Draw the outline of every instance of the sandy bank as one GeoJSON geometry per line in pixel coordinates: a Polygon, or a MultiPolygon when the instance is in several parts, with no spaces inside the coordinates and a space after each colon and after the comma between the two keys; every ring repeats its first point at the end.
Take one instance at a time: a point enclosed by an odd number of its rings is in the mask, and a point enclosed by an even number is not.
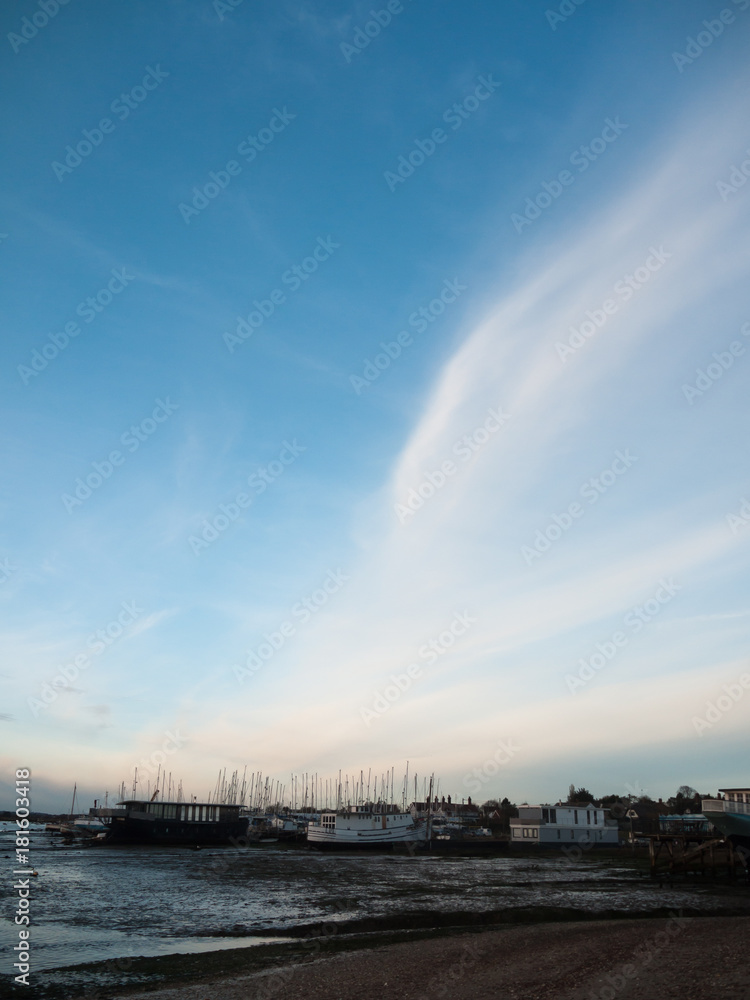
{"type": "Polygon", "coordinates": [[[750,917],[680,918],[538,924],[399,943],[290,962],[278,968],[223,976],[215,966],[206,978],[194,979],[192,983],[141,993],[114,993],[118,1000],[132,1000],[139,995],[154,1000],[250,1000],[275,997],[298,1000],[323,997],[362,1000],[375,997],[420,998],[448,997],[452,1000],[496,1000],[501,997],[522,1000],[662,1000],[748,1000],[750,996],[750,960],[747,945],[750,935],[750,917]]]}

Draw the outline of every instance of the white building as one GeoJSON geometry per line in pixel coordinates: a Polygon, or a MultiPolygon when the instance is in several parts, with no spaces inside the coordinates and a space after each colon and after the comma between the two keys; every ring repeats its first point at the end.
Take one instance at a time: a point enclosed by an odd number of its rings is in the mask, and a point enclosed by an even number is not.
{"type": "Polygon", "coordinates": [[[619,839],[617,822],[607,818],[607,810],[591,804],[523,805],[518,807],[519,817],[510,819],[511,845],[524,846],[538,845],[551,846],[562,846],[573,843],[584,843],[594,846],[617,846],[619,839]]]}

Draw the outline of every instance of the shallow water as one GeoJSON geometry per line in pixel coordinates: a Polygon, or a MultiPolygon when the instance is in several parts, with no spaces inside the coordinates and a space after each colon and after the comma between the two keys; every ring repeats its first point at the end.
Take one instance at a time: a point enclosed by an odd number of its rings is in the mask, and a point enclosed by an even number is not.
{"type": "MultiPolygon", "coordinates": [[[[421,910],[485,910],[538,905],[573,907],[592,912],[608,910],[642,911],[664,907],[708,908],[739,904],[744,897],[721,885],[662,887],[621,863],[593,858],[576,863],[550,858],[531,859],[509,856],[469,858],[380,854],[322,854],[273,846],[243,850],[130,847],[69,847],[39,829],[32,831],[31,864],[40,873],[32,881],[31,909],[34,968],[40,970],[105,959],[210,950],[264,943],[274,938],[274,932],[301,924],[421,910]]],[[[11,876],[0,884],[0,945],[17,943],[17,929],[12,922],[15,903],[11,876]]],[[[7,872],[16,867],[11,852],[12,824],[0,824],[0,854],[7,872]]]]}

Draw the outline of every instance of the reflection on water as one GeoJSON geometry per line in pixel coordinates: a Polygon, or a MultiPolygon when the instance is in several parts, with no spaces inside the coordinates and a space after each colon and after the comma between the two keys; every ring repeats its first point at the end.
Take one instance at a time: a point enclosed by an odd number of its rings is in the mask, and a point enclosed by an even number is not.
{"type": "MultiPolygon", "coordinates": [[[[198,951],[256,943],[272,938],[275,930],[300,924],[420,910],[484,910],[537,905],[576,907],[591,912],[611,909],[639,911],[659,907],[708,907],[738,903],[720,886],[662,888],[628,868],[604,859],[571,863],[555,858],[508,857],[450,858],[432,856],[327,854],[270,847],[245,850],[127,847],[85,848],[65,845],[38,829],[32,833],[31,862],[40,875],[32,881],[32,936],[37,970],[115,957],[198,951]],[[265,939],[245,937],[266,931],[265,939]]],[[[1,944],[15,943],[13,884],[7,879],[0,884],[1,944]]],[[[12,856],[12,825],[0,823],[0,855],[12,856]]]]}

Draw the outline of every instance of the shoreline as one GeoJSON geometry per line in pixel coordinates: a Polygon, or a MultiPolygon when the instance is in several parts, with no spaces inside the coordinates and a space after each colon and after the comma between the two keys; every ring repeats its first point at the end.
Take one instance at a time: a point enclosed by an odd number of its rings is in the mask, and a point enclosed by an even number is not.
{"type": "Polygon", "coordinates": [[[619,995],[632,1000],[654,1000],[678,996],[683,1000],[746,1000],[750,963],[745,947],[750,929],[750,917],[708,916],[697,918],[682,914],[659,919],[649,918],[508,924],[501,928],[437,934],[396,942],[350,940],[346,947],[296,960],[289,954],[277,964],[245,969],[205,968],[200,978],[195,975],[145,990],[123,989],[105,994],[113,1000],[225,1000],[271,999],[312,1000],[317,997],[343,997],[354,1000],[390,995],[417,1000],[446,996],[454,1000],[496,1000],[500,997],[521,1000],[605,1000],[619,995]]]}
{"type": "MultiPolygon", "coordinates": [[[[377,955],[396,949],[392,958],[408,975],[415,962],[440,961],[443,954],[462,955],[493,939],[496,946],[518,939],[519,956],[526,955],[525,939],[533,940],[535,949],[547,947],[566,937],[571,947],[578,939],[629,940],[635,927],[646,940],[677,919],[692,928],[713,929],[721,925],[729,936],[741,927],[745,942],[750,931],[750,914],[747,907],[726,907],[701,910],[687,907],[677,911],[666,908],[639,912],[605,911],[593,913],[571,908],[533,907],[489,911],[440,913],[432,911],[413,912],[385,918],[370,918],[291,927],[282,931],[258,930],[258,937],[289,937],[290,941],[201,952],[109,960],[41,972],[35,976],[35,995],[42,1000],[92,1000],[92,996],[114,998],[152,997],[156,1000],[176,1000],[184,996],[204,1000],[210,994],[211,1000],[235,1000],[256,993],[235,992],[238,983],[273,982],[283,988],[285,1000],[290,1000],[298,994],[289,990],[291,984],[308,980],[309,971],[328,963],[345,964],[356,954],[357,964],[378,965],[377,955]]],[[[233,935],[220,935],[223,942],[233,935]]],[[[737,997],[747,998],[747,990],[737,997]]]]}

